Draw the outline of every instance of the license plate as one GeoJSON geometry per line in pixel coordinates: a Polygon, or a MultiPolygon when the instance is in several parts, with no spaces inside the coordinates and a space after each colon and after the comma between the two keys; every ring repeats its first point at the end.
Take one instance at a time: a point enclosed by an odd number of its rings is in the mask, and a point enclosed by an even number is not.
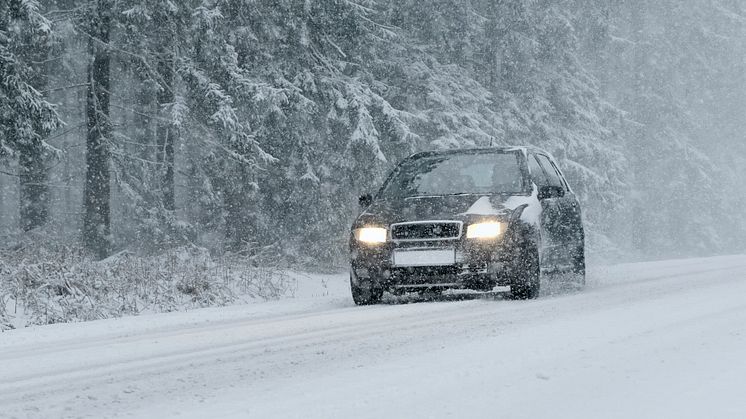
{"type": "Polygon", "coordinates": [[[455,265],[455,250],[453,249],[438,250],[395,250],[393,256],[393,262],[395,266],[402,267],[440,266],[455,265]]]}

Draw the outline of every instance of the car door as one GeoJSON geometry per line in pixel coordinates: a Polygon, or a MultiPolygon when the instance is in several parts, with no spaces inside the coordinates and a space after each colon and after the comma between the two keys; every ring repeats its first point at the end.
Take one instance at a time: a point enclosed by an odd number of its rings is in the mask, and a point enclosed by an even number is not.
{"type": "Polygon", "coordinates": [[[561,172],[554,161],[550,157],[540,154],[536,157],[547,175],[547,179],[550,185],[561,188],[564,192],[562,197],[557,198],[558,212],[555,229],[556,234],[555,263],[558,268],[562,269],[572,267],[574,255],[578,248],[578,241],[582,239],[582,224],[579,204],[577,198],[570,189],[561,172]]]}
{"type": "MultiPolygon", "coordinates": [[[[556,197],[541,199],[542,213],[540,220],[542,241],[540,251],[541,257],[541,263],[544,268],[553,269],[560,262],[561,250],[564,246],[562,238],[562,228],[561,221],[562,215],[560,198],[556,197]]],[[[539,189],[544,186],[550,185],[550,180],[545,170],[540,164],[536,154],[532,154],[528,156],[528,165],[532,180],[539,189]]]]}

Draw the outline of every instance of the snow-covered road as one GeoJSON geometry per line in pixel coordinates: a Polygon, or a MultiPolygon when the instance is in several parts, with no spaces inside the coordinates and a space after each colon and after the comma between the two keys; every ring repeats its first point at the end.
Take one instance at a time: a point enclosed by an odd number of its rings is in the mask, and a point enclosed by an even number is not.
{"type": "Polygon", "coordinates": [[[262,304],[23,329],[0,334],[0,417],[296,417],[300,418],[363,417],[650,418],[746,418],[746,255],[600,267],[590,270],[588,287],[584,292],[546,295],[535,301],[509,301],[498,298],[355,307],[347,295],[345,275],[309,278],[328,284],[328,294],[262,304]]]}

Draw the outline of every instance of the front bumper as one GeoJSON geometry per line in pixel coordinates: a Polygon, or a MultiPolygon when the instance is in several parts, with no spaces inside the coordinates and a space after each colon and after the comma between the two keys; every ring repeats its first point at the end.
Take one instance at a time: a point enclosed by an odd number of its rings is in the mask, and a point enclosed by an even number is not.
{"type": "Polygon", "coordinates": [[[445,241],[422,241],[414,243],[402,242],[389,242],[375,246],[370,246],[351,240],[351,266],[353,273],[352,280],[366,283],[372,286],[392,291],[401,291],[436,288],[471,289],[482,291],[490,290],[496,286],[509,284],[510,268],[515,257],[514,247],[504,237],[490,241],[477,241],[463,238],[445,241]],[[455,254],[455,262],[444,266],[397,266],[394,259],[394,251],[411,249],[453,250],[455,254]]]}

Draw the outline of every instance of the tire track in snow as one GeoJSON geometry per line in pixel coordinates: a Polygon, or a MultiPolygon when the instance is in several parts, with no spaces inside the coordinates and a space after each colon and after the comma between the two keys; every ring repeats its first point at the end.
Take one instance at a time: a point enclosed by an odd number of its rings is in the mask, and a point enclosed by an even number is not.
{"type": "Polygon", "coordinates": [[[746,264],[726,267],[719,266],[682,273],[673,273],[643,278],[593,288],[588,292],[524,302],[496,303],[480,301],[334,309],[308,313],[252,319],[231,320],[217,325],[210,324],[163,332],[151,331],[144,334],[107,340],[101,337],[59,347],[27,351],[0,352],[0,361],[17,363],[25,360],[31,364],[46,356],[74,356],[76,352],[98,353],[109,355],[118,349],[124,353],[121,357],[103,358],[90,363],[74,363],[68,367],[58,368],[52,363],[40,367],[31,365],[32,372],[8,373],[8,368],[0,369],[0,405],[7,407],[27,404],[32,400],[42,400],[47,396],[63,397],[113,382],[140,382],[150,379],[163,380],[187,367],[195,371],[209,371],[217,365],[256,361],[258,371],[286,358],[288,353],[298,353],[301,360],[308,360],[308,353],[321,348],[334,348],[345,345],[369,351],[382,346],[375,342],[378,336],[386,336],[389,340],[385,345],[406,345],[413,339],[435,341],[445,333],[454,334],[494,334],[505,328],[559,316],[571,316],[584,311],[619,305],[631,299],[656,299],[674,290],[694,290],[698,287],[715,287],[732,282],[734,278],[722,273],[739,272],[742,279],[746,264]],[[154,349],[175,339],[188,342],[182,349],[148,353],[140,348],[141,355],[131,356],[125,351],[150,344],[154,349]],[[560,305],[567,300],[578,300],[580,309],[560,305]],[[709,273],[719,273],[715,278],[700,278],[709,273]],[[223,339],[217,344],[211,343],[211,338],[223,339]]]}

